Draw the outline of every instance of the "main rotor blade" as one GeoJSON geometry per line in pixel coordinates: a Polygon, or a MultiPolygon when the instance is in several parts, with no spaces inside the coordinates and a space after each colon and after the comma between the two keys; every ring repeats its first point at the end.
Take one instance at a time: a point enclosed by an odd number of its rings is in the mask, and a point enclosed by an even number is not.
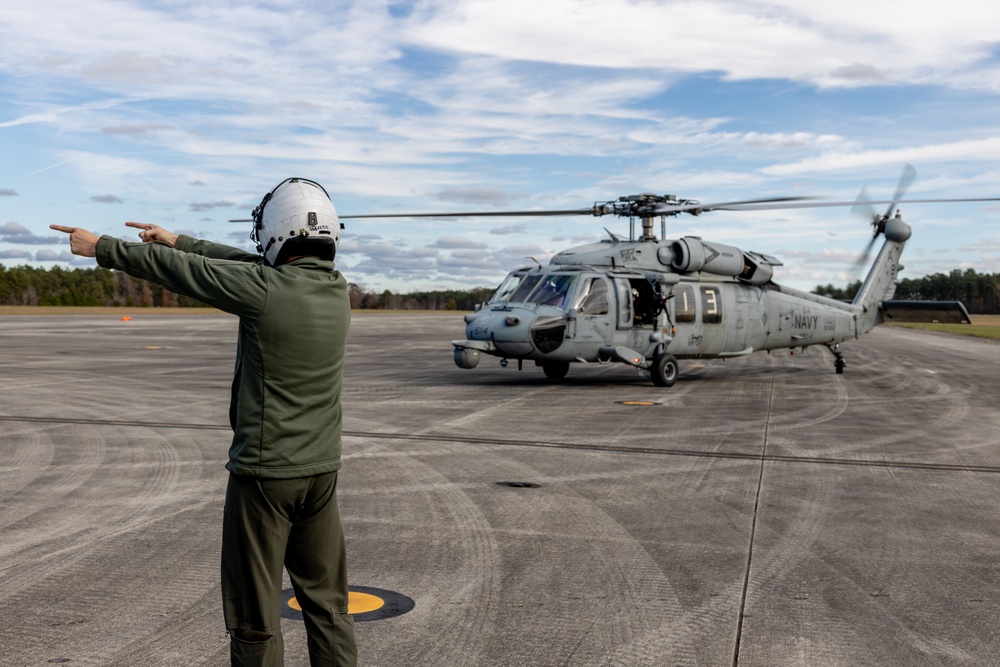
{"type": "Polygon", "coordinates": [[[582,209],[561,210],[517,211],[458,212],[422,213],[365,214],[361,215],[339,215],[340,219],[391,218],[471,217],[501,217],[554,216],[583,215],[592,215],[595,211],[594,207],[582,209]]]}
{"type": "MultiPolygon", "coordinates": [[[[860,201],[816,201],[810,197],[781,197],[775,198],[715,203],[690,203],[673,206],[659,206],[647,209],[649,215],[668,215],[674,213],[697,211],[704,212],[717,210],[734,211],[757,211],[802,208],[857,206],[860,201]]],[[[340,215],[341,219],[407,218],[499,217],[540,217],[586,215],[598,216],[614,214],[606,205],[598,204],[588,208],[560,210],[448,212],[426,213],[400,213],[340,215]]],[[[897,198],[884,200],[866,200],[862,203],[872,206],[879,204],[890,204],[890,210],[898,204],[923,203],[943,203],[988,202],[1000,201],[1000,196],[987,198],[962,198],[916,199],[902,200],[897,198]]],[[[900,181],[900,188],[904,190],[911,177],[900,181]]],[[[253,222],[249,219],[235,219],[228,222],[253,222]]]]}
{"type": "MultiPolygon", "coordinates": [[[[606,205],[598,204],[589,208],[562,210],[508,211],[420,213],[369,214],[359,215],[340,215],[341,219],[386,218],[398,218],[469,217],[515,217],[588,215],[599,216],[613,214],[606,205]]],[[[707,211],[737,205],[798,201],[812,199],[809,197],[782,197],[751,200],[742,200],[717,204],[679,204],[675,206],[660,206],[649,209],[650,215],[662,215],[679,212],[692,211],[707,211]]]]}
{"type": "MultiPolygon", "coordinates": [[[[561,210],[511,211],[448,212],[428,213],[401,213],[338,215],[338,219],[365,219],[388,218],[437,218],[460,217],[509,217],[591,215],[595,215],[595,207],[581,209],[561,210]]],[[[250,219],[232,219],[227,222],[241,223],[253,221],[250,219]]]]}
{"type": "MultiPolygon", "coordinates": [[[[856,205],[857,201],[835,201],[831,202],[822,201],[818,202],[812,202],[766,205],[762,206],[754,205],[736,205],[724,207],[714,207],[718,210],[747,211],[801,208],[852,206],[856,205]]],[[[932,199],[886,200],[873,200],[866,202],[870,204],[899,204],[922,203],[944,203],[1000,201],[1000,197],[992,197],[988,198],[954,198],[932,199]]]]}
{"type": "Polygon", "coordinates": [[[802,196],[804,197],[781,197],[752,200],[743,200],[728,202],[701,204],[702,203],[693,204],[663,205],[652,209],[652,215],[663,215],[673,213],[696,211],[703,212],[715,210],[730,210],[728,207],[748,205],[811,200],[816,198],[802,196]]]}

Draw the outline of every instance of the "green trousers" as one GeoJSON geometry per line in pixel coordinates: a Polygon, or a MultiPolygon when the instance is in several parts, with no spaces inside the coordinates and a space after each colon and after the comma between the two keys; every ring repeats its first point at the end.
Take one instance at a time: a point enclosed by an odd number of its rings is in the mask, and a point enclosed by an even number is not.
{"type": "Polygon", "coordinates": [[[336,497],[337,472],[310,477],[291,479],[262,479],[230,474],[225,503],[222,553],[222,588],[225,619],[231,642],[231,661],[233,666],[283,667],[283,642],[281,633],[282,567],[287,570],[305,622],[311,667],[355,667],[357,659],[353,619],[348,613],[348,593],[345,546],[336,497]]]}

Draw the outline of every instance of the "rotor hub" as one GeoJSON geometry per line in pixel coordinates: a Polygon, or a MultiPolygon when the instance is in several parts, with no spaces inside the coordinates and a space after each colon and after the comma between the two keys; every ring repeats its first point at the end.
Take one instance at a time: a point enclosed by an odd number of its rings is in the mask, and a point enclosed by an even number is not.
{"type": "Polygon", "coordinates": [[[660,195],[652,193],[641,193],[643,194],[624,196],[612,201],[595,203],[594,207],[595,215],[604,215],[611,214],[623,217],[649,219],[651,227],[653,217],[678,214],[683,211],[668,210],[673,207],[698,205],[698,200],[682,199],[670,194],[660,195]]]}

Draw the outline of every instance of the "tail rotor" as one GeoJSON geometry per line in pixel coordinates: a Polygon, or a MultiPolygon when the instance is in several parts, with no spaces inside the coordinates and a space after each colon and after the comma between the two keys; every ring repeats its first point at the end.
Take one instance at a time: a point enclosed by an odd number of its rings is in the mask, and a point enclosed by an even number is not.
{"type": "Polygon", "coordinates": [[[851,209],[852,214],[861,216],[869,220],[873,228],[873,234],[866,247],[854,264],[852,273],[855,281],[860,278],[861,272],[868,262],[872,251],[879,236],[884,233],[886,224],[893,213],[897,204],[901,200],[916,177],[917,173],[912,165],[905,164],[895,192],[884,213],[878,213],[868,196],[867,188],[863,187],[851,209]]]}

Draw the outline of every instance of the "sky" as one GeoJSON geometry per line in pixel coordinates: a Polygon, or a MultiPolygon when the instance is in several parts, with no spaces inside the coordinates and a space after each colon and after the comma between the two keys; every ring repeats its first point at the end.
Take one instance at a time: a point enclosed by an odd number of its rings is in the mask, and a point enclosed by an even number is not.
{"type": "MultiPolygon", "coordinates": [[[[0,6],[0,264],[93,268],[95,260],[72,257],[66,237],[48,229],[54,222],[137,241],[124,221],[152,222],[174,231],[250,249],[249,223],[239,223],[277,182],[294,175],[323,183],[340,214],[575,209],[647,191],[709,202],[805,195],[852,202],[864,186],[872,199],[890,198],[907,162],[918,171],[907,198],[1000,198],[1000,6],[973,0],[939,3],[784,0],[765,2],[605,0],[260,1],[36,0],[0,6]]],[[[629,232],[628,219],[581,217],[347,220],[336,264],[349,280],[371,290],[414,291],[495,286],[508,271],[574,246],[629,232]]],[[[683,215],[667,219],[667,238],[694,235],[781,259],[774,281],[801,289],[856,279],[854,264],[871,237],[869,221],[845,207],[683,215]]],[[[902,260],[909,278],[971,267],[980,273],[1000,272],[1000,202],[901,205],[913,234],[902,260]]]]}

